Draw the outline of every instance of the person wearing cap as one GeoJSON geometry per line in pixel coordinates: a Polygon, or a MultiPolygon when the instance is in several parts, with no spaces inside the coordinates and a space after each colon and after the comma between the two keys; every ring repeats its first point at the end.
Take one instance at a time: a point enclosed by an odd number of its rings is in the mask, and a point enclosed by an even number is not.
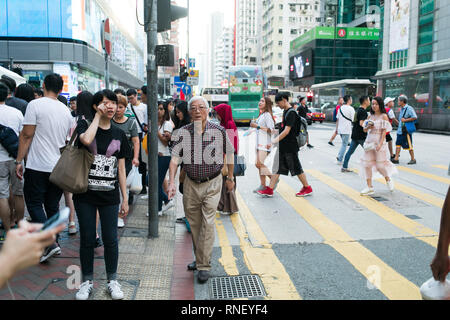
{"type": "MultiPolygon", "coordinates": [[[[388,115],[389,120],[392,126],[393,122],[397,127],[399,125],[399,121],[396,119],[394,111],[395,102],[395,98],[393,98],[387,97],[384,102],[386,111],[388,115]]],[[[392,161],[395,157],[395,155],[393,151],[393,141],[392,137],[389,131],[386,136],[386,140],[388,144],[390,155],[392,161]]]]}
{"type": "Polygon", "coordinates": [[[408,150],[412,159],[408,163],[408,165],[414,165],[417,163],[415,158],[413,146],[412,132],[408,132],[405,123],[411,122],[415,122],[418,118],[414,108],[407,104],[408,100],[406,96],[403,95],[398,98],[398,105],[402,108],[400,112],[399,119],[399,124],[397,134],[396,149],[396,153],[395,158],[391,161],[395,164],[399,164],[399,158],[401,149],[408,150]]]}

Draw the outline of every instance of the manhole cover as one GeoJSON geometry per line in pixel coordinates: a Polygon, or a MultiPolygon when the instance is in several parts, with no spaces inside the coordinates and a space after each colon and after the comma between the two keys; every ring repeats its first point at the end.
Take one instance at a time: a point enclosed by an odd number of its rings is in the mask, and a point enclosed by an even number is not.
{"type": "Polygon", "coordinates": [[[211,298],[215,300],[241,298],[262,297],[267,296],[263,286],[260,278],[256,275],[241,275],[243,276],[223,277],[210,278],[210,294],[211,298]]]}

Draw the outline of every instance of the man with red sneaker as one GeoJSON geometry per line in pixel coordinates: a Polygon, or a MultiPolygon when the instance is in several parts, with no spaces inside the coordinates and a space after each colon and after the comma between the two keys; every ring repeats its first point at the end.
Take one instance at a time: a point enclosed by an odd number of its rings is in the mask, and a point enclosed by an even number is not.
{"type": "Polygon", "coordinates": [[[270,186],[263,190],[258,192],[258,194],[264,197],[273,197],[274,189],[281,175],[289,175],[289,171],[292,176],[297,176],[303,185],[303,189],[295,195],[298,197],[310,196],[313,192],[312,188],[308,183],[306,176],[303,170],[298,156],[299,148],[296,137],[299,133],[300,127],[300,120],[298,115],[294,108],[289,104],[289,95],[286,93],[278,93],[275,99],[276,104],[282,109],[284,110],[281,134],[272,141],[274,146],[275,145],[279,144],[277,152],[275,156],[275,164],[273,172],[278,172],[271,177],[270,186]]]}

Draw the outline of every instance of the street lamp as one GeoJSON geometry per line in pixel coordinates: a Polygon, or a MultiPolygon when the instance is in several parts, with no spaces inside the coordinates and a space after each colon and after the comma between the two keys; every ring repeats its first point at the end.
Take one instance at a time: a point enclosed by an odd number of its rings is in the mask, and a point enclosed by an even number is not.
{"type": "Polygon", "coordinates": [[[336,75],[336,41],[337,27],[338,13],[338,9],[339,5],[338,2],[334,3],[329,3],[329,2],[324,5],[334,9],[329,13],[334,15],[334,17],[330,16],[326,17],[326,19],[327,23],[331,23],[331,20],[333,20],[334,27],[333,44],[333,74],[332,72],[333,78],[333,82],[336,75]]]}

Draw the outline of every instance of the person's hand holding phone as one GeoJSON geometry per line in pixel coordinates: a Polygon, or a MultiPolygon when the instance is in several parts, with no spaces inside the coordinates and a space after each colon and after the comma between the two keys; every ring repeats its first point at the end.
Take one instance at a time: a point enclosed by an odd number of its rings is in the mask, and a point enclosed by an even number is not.
{"type": "Polygon", "coordinates": [[[19,228],[9,231],[0,253],[0,259],[2,267],[6,273],[8,278],[12,277],[17,272],[34,265],[38,264],[45,248],[49,246],[55,242],[57,234],[64,230],[66,226],[65,224],[58,225],[58,226],[49,230],[38,232],[42,228],[42,224],[31,224],[24,220],[19,222],[19,228]]]}

